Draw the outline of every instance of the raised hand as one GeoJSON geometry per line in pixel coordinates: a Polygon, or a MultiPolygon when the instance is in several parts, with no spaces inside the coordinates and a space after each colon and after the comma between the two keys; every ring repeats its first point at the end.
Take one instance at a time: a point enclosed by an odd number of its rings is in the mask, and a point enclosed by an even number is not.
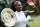
{"type": "Polygon", "coordinates": [[[27,2],[30,6],[34,6],[34,3],[32,1],[30,2],[31,1],[27,2]]]}

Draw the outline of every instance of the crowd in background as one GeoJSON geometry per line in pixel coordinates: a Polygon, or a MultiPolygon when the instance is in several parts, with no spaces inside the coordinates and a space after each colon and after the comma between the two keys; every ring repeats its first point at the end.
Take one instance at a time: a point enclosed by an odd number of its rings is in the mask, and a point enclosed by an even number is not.
{"type": "MultiPolygon", "coordinates": [[[[0,10],[1,8],[0,12],[3,8],[10,7],[11,2],[16,1],[21,1],[21,2],[23,6],[23,11],[28,10],[33,10],[33,8],[27,4],[27,1],[29,0],[12,0],[8,1],[10,0],[6,0],[1,2],[0,0],[0,10]]],[[[28,1],[32,1],[34,0],[30,0],[28,1]]]]}
{"type": "MultiPolygon", "coordinates": [[[[23,11],[28,10],[33,10],[33,8],[27,4],[27,2],[28,0],[5,0],[1,1],[3,0],[0,0],[0,12],[3,8],[10,7],[10,4],[14,1],[21,1],[21,2],[23,6],[23,11]]],[[[33,2],[35,1],[33,0],[29,0],[33,2]]],[[[38,1],[39,0],[37,0],[37,1],[38,1]]],[[[35,4],[36,4],[37,3],[35,3],[35,4]]]]}

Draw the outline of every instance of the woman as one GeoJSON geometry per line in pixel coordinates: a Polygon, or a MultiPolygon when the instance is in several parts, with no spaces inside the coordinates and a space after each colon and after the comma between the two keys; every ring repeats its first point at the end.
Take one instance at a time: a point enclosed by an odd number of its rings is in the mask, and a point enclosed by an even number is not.
{"type": "Polygon", "coordinates": [[[38,10],[36,6],[35,7],[33,2],[32,3],[31,2],[29,3],[30,6],[34,7],[34,11],[29,11],[30,10],[22,11],[22,8],[23,6],[22,6],[22,3],[19,1],[12,2],[12,4],[11,4],[11,9],[13,9],[14,10],[17,18],[16,24],[14,25],[14,27],[26,27],[26,21],[28,20],[26,18],[27,15],[34,15],[34,14],[37,15],[38,14],[38,10]],[[32,5],[31,5],[32,4],[32,5]]]}

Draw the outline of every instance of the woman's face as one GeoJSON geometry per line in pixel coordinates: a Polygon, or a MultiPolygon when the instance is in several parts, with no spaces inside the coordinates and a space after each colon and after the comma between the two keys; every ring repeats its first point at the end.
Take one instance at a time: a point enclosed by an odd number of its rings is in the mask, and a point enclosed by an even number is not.
{"type": "Polygon", "coordinates": [[[21,1],[20,3],[19,1],[15,7],[17,11],[21,11],[23,6],[22,5],[21,1]]]}

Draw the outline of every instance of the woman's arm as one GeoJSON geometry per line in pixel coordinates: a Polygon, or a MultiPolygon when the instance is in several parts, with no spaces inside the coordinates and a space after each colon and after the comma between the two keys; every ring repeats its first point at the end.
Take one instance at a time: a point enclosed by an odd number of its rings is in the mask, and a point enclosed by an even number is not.
{"type": "Polygon", "coordinates": [[[33,6],[34,10],[33,11],[29,11],[29,10],[24,11],[24,14],[26,15],[30,14],[28,15],[34,15],[34,14],[38,15],[38,11],[39,12],[37,7],[35,6],[33,2],[29,3],[27,3],[31,6],[33,6]]]}

